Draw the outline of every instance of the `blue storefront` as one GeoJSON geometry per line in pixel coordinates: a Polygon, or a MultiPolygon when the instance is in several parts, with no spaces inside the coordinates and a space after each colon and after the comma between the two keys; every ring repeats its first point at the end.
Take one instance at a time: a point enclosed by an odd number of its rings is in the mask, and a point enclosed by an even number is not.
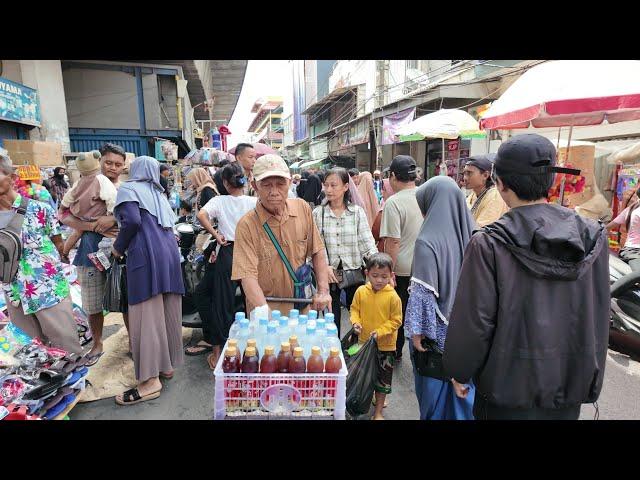
{"type": "Polygon", "coordinates": [[[0,148],[4,145],[3,140],[24,140],[29,138],[29,130],[40,125],[41,118],[40,111],[40,105],[37,91],[25,86],[2,77],[0,77],[0,148]]]}

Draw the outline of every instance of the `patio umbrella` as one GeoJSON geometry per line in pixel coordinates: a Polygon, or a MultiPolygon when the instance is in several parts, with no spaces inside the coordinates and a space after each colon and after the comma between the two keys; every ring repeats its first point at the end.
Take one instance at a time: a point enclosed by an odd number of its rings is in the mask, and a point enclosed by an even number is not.
{"type": "Polygon", "coordinates": [[[325,160],[323,159],[319,160],[314,160],[303,163],[297,167],[300,169],[302,169],[310,167],[310,166],[322,163],[325,160]]]}
{"type": "Polygon", "coordinates": [[[547,62],[533,67],[516,80],[504,93],[484,114],[480,122],[480,127],[484,129],[509,129],[553,127],[598,125],[604,122],[613,123],[640,119],[640,61],[582,61],[563,60],[547,62]]]}
{"type": "Polygon", "coordinates": [[[302,162],[299,161],[294,163],[289,166],[290,169],[297,169],[299,168],[299,164],[302,162]]]}
{"type": "MultiPolygon", "coordinates": [[[[256,157],[258,158],[263,155],[272,154],[279,155],[279,153],[268,145],[261,143],[254,143],[253,146],[256,152],[256,157]]],[[[235,155],[236,147],[234,147],[227,152],[235,155]]]]}
{"type": "Polygon", "coordinates": [[[582,61],[562,60],[546,62],[530,69],[514,82],[504,93],[484,114],[479,126],[484,129],[502,129],[506,130],[533,127],[537,128],[570,126],[567,144],[567,163],[573,127],[578,126],[598,125],[604,122],[613,123],[640,119],[640,61],[582,61]]]}
{"type": "Polygon", "coordinates": [[[464,111],[456,109],[443,109],[420,117],[398,129],[398,135],[401,141],[408,141],[421,140],[426,138],[456,139],[459,137],[467,138],[472,137],[484,137],[485,133],[480,130],[478,123],[471,115],[464,111]]]}

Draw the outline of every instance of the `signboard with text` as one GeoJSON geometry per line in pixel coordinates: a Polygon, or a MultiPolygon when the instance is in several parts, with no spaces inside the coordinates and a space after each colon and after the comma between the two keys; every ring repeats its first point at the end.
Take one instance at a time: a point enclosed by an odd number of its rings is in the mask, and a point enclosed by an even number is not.
{"type": "Polygon", "coordinates": [[[0,120],[4,120],[36,126],[40,126],[41,119],[39,99],[37,91],[28,87],[1,77],[0,78],[0,120]]]}

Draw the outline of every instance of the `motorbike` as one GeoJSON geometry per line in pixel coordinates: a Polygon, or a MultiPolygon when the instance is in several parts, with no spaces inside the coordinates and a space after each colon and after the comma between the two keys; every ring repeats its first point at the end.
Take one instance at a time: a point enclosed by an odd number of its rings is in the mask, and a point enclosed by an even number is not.
{"type": "MultiPolygon", "coordinates": [[[[193,296],[196,287],[204,273],[204,255],[196,253],[195,243],[196,237],[202,230],[202,228],[192,223],[187,222],[174,225],[174,231],[181,254],[181,267],[185,289],[185,295],[183,296],[182,309],[183,316],[193,314],[197,311],[193,296]]],[[[198,326],[200,324],[198,318],[198,326]]]]}
{"type": "Polygon", "coordinates": [[[610,315],[610,326],[609,347],[629,356],[636,360],[640,360],[640,272],[634,272],[628,265],[614,255],[610,255],[609,262],[611,302],[610,315]]]}

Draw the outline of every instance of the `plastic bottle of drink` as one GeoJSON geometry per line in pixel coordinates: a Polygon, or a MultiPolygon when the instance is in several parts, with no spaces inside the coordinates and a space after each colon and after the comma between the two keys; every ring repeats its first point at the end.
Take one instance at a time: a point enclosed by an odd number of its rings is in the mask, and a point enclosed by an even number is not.
{"type": "MultiPolygon", "coordinates": [[[[307,394],[308,399],[307,403],[307,407],[311,409],[316,409],[321,408],[323,404],[324,386],[323,380],[313,380],[309,382],[307,394]]],[[[324,362],[321,354],[321,350],[319,346],[313,346],[311,350],[311,354],[308,358],[307,363],[307,373],[323,373],[324,369],[324,362]]]]}
{"type": "Polygon", "coordinates": [[[242,373],[257,373],[259,369],[259,361],[256,350],[254,346],[250,346],[246,349],[241,368],[242,373]]]}
{"type": "MultiPolygon", "coordinates": [[[[330,374],[338,374],[342,367],[342,361],[339,355],[340,350],[336,347],[331,347],[329,355],[325,363],[325,373],[330,374]]],[[[331,409],[335,408],[335,400],[337,392],[336,388],[337,386],[337,380],[327,379],[324,386],[324,395],[325,399],[324,404],[326,408],[331,409]]]]}
{"type": "Polygon", "coordinates": [[[291,358],[290,345],[288,342],[282,342],[281,345],[281,349],[278,355],[277,360],[277,369],[278,373],[288,373],[289,362],[291,358]]]}
{"type": "Polygon", "coordinates": [[[321,350],[321,354],[324,359],[329,354],[325,349],[325,344],[327,337],[327,331],[324,327],[324,324],[322,329],[316,328],[316,337],[314,345],[318,345],[321,350]]]}
{"type": "Polygon", "coordinates": [[[280,317],[281,317],[281,312],[278,310],[273,310],[271,313],[271,321],[275,321],[278,322],[280,317]]]}
{"type": "Polygon", "coordinates": [[[324,354],[324,358],[329,358],[331,348],[337,348],[339,351],[341,348],[341,343],[337,333],[337,328],[335,324],[327,324],[327,334],[324,340],[323,349],[324,354]]]}
{"type": "Polygon", "coordinates": [[[305,338],[304,351],[305,356],[310,356],[311,354],[312,346],[317,345],[316,336],[316,329],[315,322],[311,323],[311,320],[307,324],[307,329],[305,338]]]}
{"type": "Polygon", "coordinates": [[[248,356],[247,355],[247,351],[251,348],[253,348],[255,352],[255,354],[258,358],[259,360],[259,352],[256,339],[248,339],[247,342],[247,346],[244,353],[243,360],[244,362],[244,357],[248,356]]]}
{"type": "Polygon", "coordinates": [[[277,323],[273,321],[269,323],[267,330],[267,335],[265,336],[264,343],[265,347],[270,346],[275,349],[281,343],[279,336],[277,332],[277,323]]]}
{"type": "Polygon", "coordinates": [[[317,320],[318,316],[318,312],[315,310],[309,310],[308,313],[308,320],[317,320]]]}
{"type": "Polygon", "coordinates": [[[317,334],[319,334],[321,330],[322,331],[326,333],[326,322],[324,318],[318,318],[316,321],[316,330],[317,334]]]}
{"type": "Polygon", "coordinates": [[[266,336],[267,336],[268,325],[269,321],[265,316],[259,319],[258,329],[255,334],[256,339],[258,344],[259,353],[264,350],[266,336]]]}
{"type": "Polygon", "coordinates": [[[263,356],[260,362],[260,373],[275,373],[277,370],[277,359],[275,355],[275,347],[270,345],[265,347],[263,356]]]}
{"type": "Polygon", "coordinates": [[[334,314],[329,312],[330,313],[325,314],[324,318],[326,323],[325,328],[327,328],[332,324],[337,326],[337,324],[335,322],[335,316],[334,314]]]}
{"type": "Polygon", "coordinates": [[[245,318],[240,320],[240,329],[237,336],[238,341],[238,345],[239,351],[243,352],[246,348],[247,344],[247,340],[251,337],[251,331],[249,327],[249,320],[245,318]]]}
{"type": "Polygon", "coordinates": [[[287,342],[291,333],[288,322],[288,317],[282,315],[279,319],[279,324],[278,333],[280,338],[280,342],[287,342]]]}
{"type": "Polygon", "coordinates": [[[290,349],[295,352],[295,348],[297,347],[301,347],[301,346],[298,341],[298,337],[295,335],[291,335],[288,340],[288,341],[290,345],[290,349]]]}
{"type": "Polygon", "coordinates": [[[304,342],[304,337],[306,334],[307,318],[309,318],[305,315],[299,315],[298,320],[298,325],[295,332],[294,332],[298,337],[301,344],[301,346],[304,342]]]}
{"type": "Polygon", "coordinates": [[[299,310],[295,309],[291,309],[289,313],[289,319],[298,319],[299,315],[299,310]]]}
{"type": "Polygon", "coordinates": [[[229,333],[229,337],[232,338],[237,338],[238,333],[240,329],[240,321],[245,318],[245,313],[243,312],[237,312],[235,315],[235,320],[230,328],[229,333]]]}
{"type": "MultiPolygon", "coordinates": [[[[241,393],[236,379],[231,379],[225,378],[224,382],[225,398],[225,408],[227,412],[238,410],[239,406],[239,400],[237,399],[241,393]]],[[[223,373],[231,374],[240,373],[240,363],[237,357],[237,349],[234,347],[228,347],[225,351],[222,366],[223,373]]]]}
{"type": "Polygon", "coordinates": [[[227,342],[228,348],[235,348],[237,360],[238,365],[240,366],[241,362],[241,355],[240,350],[238,347],[238,340],[234,338],[229,338],[227,342]]]}
{"type": "Polygon", "coordinates": [[[294,348],[293,356],[289,359],[288,373],[304,373],[306,370],[306,363],[303,354],[303,349],[299,347],[294,348]]]}

